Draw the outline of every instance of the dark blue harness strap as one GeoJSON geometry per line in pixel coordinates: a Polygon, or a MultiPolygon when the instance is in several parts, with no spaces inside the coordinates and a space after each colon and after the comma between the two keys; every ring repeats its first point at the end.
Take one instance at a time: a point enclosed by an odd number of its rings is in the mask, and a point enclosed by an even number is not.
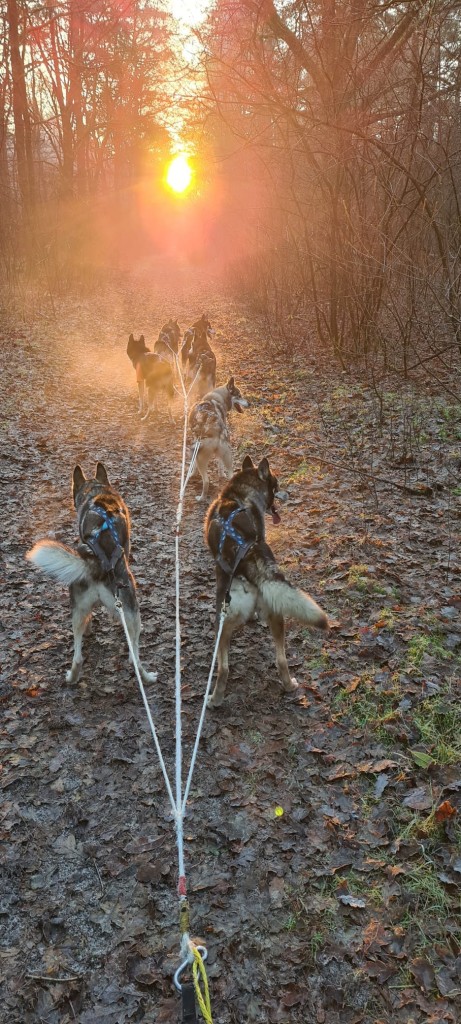
{"type": "Polygon", "coordinates": [[[226,520],[218,514],[217,520],[220,524],[221,530],[216,561],[222,570],[232,579],[240,562],[250,549],[255,544],[255,540],[246,540],[232,524],[235,517],[240,513],[246,511],[243,507],[239,506],[230,513],[226,520]],[[237,553],[232,567],[223,557],[223,550],[225,542],[228,537],[237,544],[237,553]]]}
{"type": "Polygon", "coordinates": [[[123,553],[123,549],[113,520],[113,516],[100,506],[94,504],[93,509],[103,520],[101,525],[94,528],[89,536],[86,540],[86,544],[88,545],[100,562],[105,571],[112,571],[123,553]],[[100,535],[108,529],[115,543],[115,547],[109,559],[99,543],[100,535]]]}

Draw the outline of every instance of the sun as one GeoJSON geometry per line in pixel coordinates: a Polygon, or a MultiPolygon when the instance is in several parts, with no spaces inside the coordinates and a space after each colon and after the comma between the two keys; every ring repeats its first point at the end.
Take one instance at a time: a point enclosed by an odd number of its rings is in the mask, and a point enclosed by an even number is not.
{"type": "Polygon", "coordinates": [[[184,154],[179,154],[169,164],[166,175],[166,181],[169,187],[174,191],[178,193],[184,192],[191,184],[193,176],[193,171],[188,161],[188,157],[184,154]]]}

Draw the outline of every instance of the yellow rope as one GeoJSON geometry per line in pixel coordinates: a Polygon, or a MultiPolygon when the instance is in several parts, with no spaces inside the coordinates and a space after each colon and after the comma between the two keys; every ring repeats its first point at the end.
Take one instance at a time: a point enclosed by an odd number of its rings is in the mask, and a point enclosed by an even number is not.
{"type": "Polygon", "coordinates": [[[195,993],[198,1004],[203,1018],[207,1024],[213,1024],[211,1010],[207,976],[204,963],[201,955],[198,949],[191,943],[190,947],[194,958],[192,966],[192,971],[195,993]],[[202,981],[203,989],[203,994],[200,986],[200,980],[202,981]]]}
{"type": "Polygon", "coordinates": [[[189,904],[186,898],[181,900],[179,911],[179,924],[181,936],[189,932],[190,928],[189,917],[189,904]]]}

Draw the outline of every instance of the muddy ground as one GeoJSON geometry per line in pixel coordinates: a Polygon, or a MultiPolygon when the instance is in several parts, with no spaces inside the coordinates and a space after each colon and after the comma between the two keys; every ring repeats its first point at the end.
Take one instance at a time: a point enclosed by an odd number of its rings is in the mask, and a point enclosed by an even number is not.
{"type": "MultiPolygon", "coordinates": [[[[2,1010],[3,1024],[117,1024],[179,1021],[180,1008],[171,977],[179,962],[176,849],[169,805],[121,628],[100,613],[86,643],[83,676],[77,687],[64,683],[72,648],[67,594],[24,561],[31,543],[46,535],[72,545],[76,538],[69,479],[76,461],[89,473],[99,458],[132,509],[132,561],[144,620],[140,653],[160,677],[148,690],[164,754],[171,769],[174,746],[174,624],[173,527],[178,491],[181,438],[180,403],[173,430],[163,416],[141,424],[137,415],[136,383],[125,350],[129,332],[144,333],[149,344],[170,314],[185,328],[206,309],[214,326],[220,383],[232,371],[252,408],[232,422],[236,458],[267,455],[289,495],[278,530],[268,526],[268,538],[289,578],[309,590],[336,623],[326,639],[290,623],[287,647],[289,663],[300,684],[296,694],[282,697],[267,629],[254,622],[232,644],[231,682],[224,706],[208,712],[186,821],[186,853],[193,933],[206,942],[214,1023],[373,1024],[456,1022],[461,998],[460,704],[461,593],[459,543],[461,420],[456,368],[439,367],[433,381],[368,380],[331,366],[311,349],[289,360],[266,349],[266,326],[202,271],[154,264],[119,276],[87,297],[17,309],[2,320],[2,384],[6,439],[1,452],[2,516],[1,816],[2,862],[1,928],[2,1010]]],[[[213,567],[202,537],[204,510],[195,501],[199,483],[191,481],[186,497],[182,544],[183,717],[186,754],[193,742],[213,646],[213,567]]]]}

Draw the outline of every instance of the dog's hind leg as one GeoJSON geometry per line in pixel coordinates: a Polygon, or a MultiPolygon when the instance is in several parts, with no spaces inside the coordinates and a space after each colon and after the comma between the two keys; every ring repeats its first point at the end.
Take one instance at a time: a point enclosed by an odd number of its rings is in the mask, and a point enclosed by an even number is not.
{"type": "Polygon", "coordinates": [[[138,385],[139,407],[139,414],[142,415],[144,410],[144,381],[138,381],[138,385]]]}
{"type": "Polygon", "coordinates": [[[152,389],[147,388],[147,407],[145,412],[141,417],[141,421],[146,421],[154,410],[155,402],[154,393],[152,389]]]}
{"type": "Polygon", "coordinates": [[[223,702],[226,689],[229,671],[229,651],[231,639],[235,630],[241,622],[240,616],[232,617],[229,612],[224,622],[218,649],[218,670],[217,679],[214,690],[208,700],[209,707],[219,707],[223,702]]]}
{"type": "Polygon", "coordinates": [[[73,659],[71,667],[66,674],[66,683],[73,683],[77,682],[80,676],[83,662],[82,651],[82,645],[83,635],[87,632],[90,622],[91,612],[95,602],[90,589],[81,584],[75,584],[70,587],[70,592],[72,608],[72,624],[74,639],[74,648],[73,659]]]}
{"type": "Polygon", "coordinates": [[[233,462],[232,451],[230,445],[226,444],[221,446],[220,453],[220,462],[222,467],[223,475],[228,479],[232,478],[233,472],[233,462]]]}
{"type": "Polygon", "coordinates": [[[158,676],[157,672],[148,672],[139,659],[139,640],[141,629],[141,619],[139,610],[137,603],[125,598],[122,598],[124,615],[128,632],[142,681],[145,683],[152,683],[156,681],[158,676]]]}
{"type": "MultiPolygon", "coordinates": [[[[224,621],[218,648],[218,671],[216,684],[213,692],[208,701],[209,706],[214,707],[220,706],[224,699],[229,671],[229,651],[232,635],[239,626],[248,621],[254,611],[256,600],[256,589],[249,584],[240,580],[234,580],[230,590],[230,600],[224,621]]],[[[217,569],[217,604],[216,613],[218,625],[222,603],[230,580],[221,571],[217,569]]]]}
{"type": "Polygon", "coordinates": [[[283,616],[272,614],[267,614],[267,621],[271,631],[275,646],[276,662],[283,687],[285,692],[292,692],[298,688],[298,684],[295,678],[290,676],[285,649],[285,629],[283,616]]]}
{"type": "Polygon", "coordinates": [[[203,448],[200,448],[197,456],[196,465],[202,479],[202,492],[200,496],[196,496],[196,501],[200,501],[205,500],[208,494],[209,485],[208,466],[210,459],[210,452],[203,448]]]}
{"type": "Polygon", "coordinates": [[[173,384],[167,389],[167,408],[168,412],[169,420],[171,424],[175,424],[175,419],[173,413],[172,406],[174,401],[175,395],[173,384]]]}

